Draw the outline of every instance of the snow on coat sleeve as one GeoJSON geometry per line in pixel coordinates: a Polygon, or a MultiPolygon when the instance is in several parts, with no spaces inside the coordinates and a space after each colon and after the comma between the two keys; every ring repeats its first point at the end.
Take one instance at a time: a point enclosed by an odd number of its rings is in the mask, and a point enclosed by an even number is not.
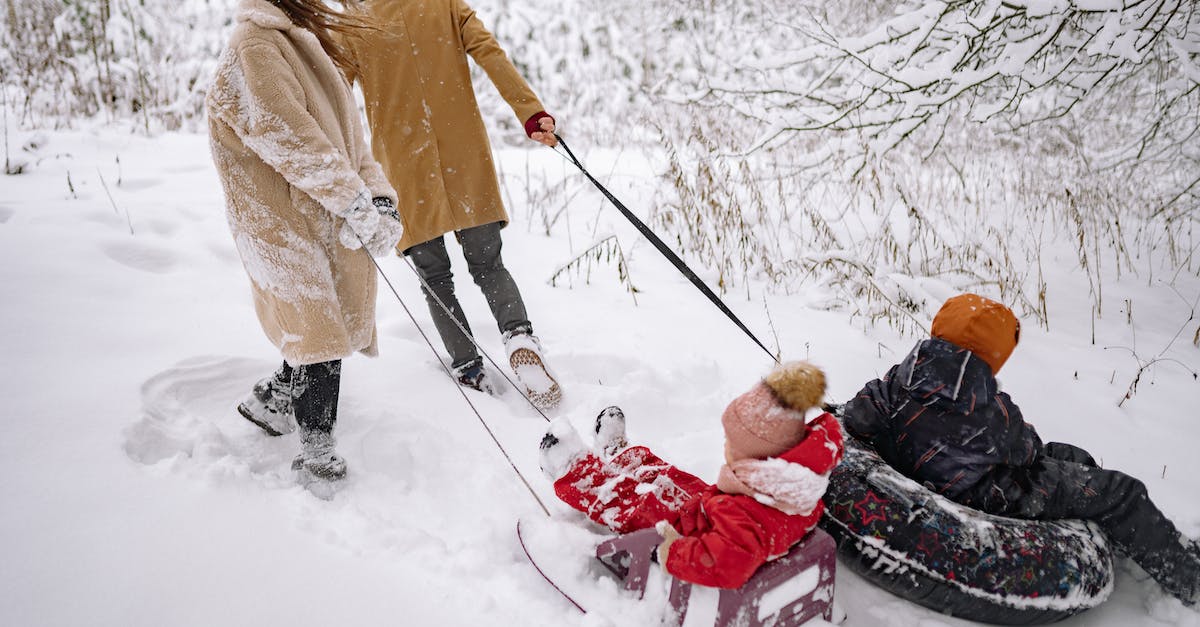
{"type": "Polygon", "coordinates": [[[519,73],[499,44],[478,18],[474,10],[463,0],[453,0],[460,33],[465,50],[485,72],[514,112],[522,126],[529,118],[545,109],[525,80],[519,73]]]}
{"type": "Polygon", "coordinates": [[[365,140],[357,139],[363,144],[360,148],[361,159],[358,173],[374,197],[384,197],[389,198],[394,206],[398,206],[398,196],[383,171],[380,165],[373,157],[369,146],[365,146],[365,140]]]}
{"type": "Polygon", "coordinates": [[[766,539],[760,536],[763,527],[738,501],[738,496],[720,495],[705,501],[704,513],[712,528],[700,534],[679,538],[670,545],[666,566],[668,572],[682,579],[703,585],[722,588],[740,588],[769,557],[766,539]]]}
{"type": "Polygon", "coordinates": [[[303,90],[293,70],[278,48],[270,43],[252,42],[234,51],[236,63],[228,64],[214,79],[213,113],[230,126],[247,147],[291,184],[313,198],[334,215],[345,216],[367,185],[359,174],[361,164],[354,164],[335,147],[305,107],[303,90]]]}
{"type": "Polygon", "coordinates": [[[841,461],[843,450],[843,436],[836,418],[828,413],[824,413],[809,425],[807,434],[799,444],[783,454],[780,459],[803,466],[820,475],[825,475],[841,461]]]}

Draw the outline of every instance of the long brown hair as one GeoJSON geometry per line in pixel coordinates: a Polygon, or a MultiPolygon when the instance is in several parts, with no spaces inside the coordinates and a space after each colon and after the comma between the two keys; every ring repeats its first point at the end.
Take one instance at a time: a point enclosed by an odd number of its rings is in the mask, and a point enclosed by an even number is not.
{"type": "Polygon", "coordinates": [[[321,0],[269,0],[284,11],[293,23],[311,32],[317,37],[326,53],[336,65],[345,72],[357,72],[357,61],[334,33],[350,37],[357,37],[365,30],[371,30],[376,28],[370,19],[360,14],[351,14],[336,10],[328,6],[321,0]]]}

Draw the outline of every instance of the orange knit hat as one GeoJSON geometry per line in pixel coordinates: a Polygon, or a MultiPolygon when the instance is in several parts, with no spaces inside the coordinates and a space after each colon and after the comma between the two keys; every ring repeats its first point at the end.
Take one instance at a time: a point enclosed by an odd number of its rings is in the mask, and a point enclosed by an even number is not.
{"type": "Polygon", "coordinates": [[[932,336],[945,340],[970,351],[989,365],[994,375],[998,373],[1019,342],[1020,324],[1013,312],[1003,304],[972,293],[965,293],[948,299],[934,317],[932,325],[932,336]]]}

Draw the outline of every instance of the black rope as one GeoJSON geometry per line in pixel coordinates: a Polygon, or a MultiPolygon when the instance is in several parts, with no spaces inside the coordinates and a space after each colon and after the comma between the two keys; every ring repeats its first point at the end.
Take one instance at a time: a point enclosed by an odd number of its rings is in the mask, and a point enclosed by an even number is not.
{"type": "Polygon", "coordinates": [[[523,389],[512,380],[505,371],[477,341],[473,336],[462,324],[432,288],[424,277],[407,256],[402,256],[402,258],[415,275],[425,291],[439,306],[455,325],[460,332],[470,341],[477,350],[509,384],[514,389],[524,398],[531,407],[541,415],[546,422],[552,421],[539,406],[530,399],[523,389]]]}
{"type": "Polygon", "coordinates": [[[490,427],[460,385],[458,385],[453,375],[442,360],[435,347],[399,294],[375,258],[366,248],[365,243],[359,238],[365,252],[380,275],[431,350],[433,351],[437,360],[449,378],[455,383],[455,387],[472,410],[483,427],[517,476],[545,514],[549,517],[550,513],[545,505],[513,461],[490,427]]]}
{"type": "Polygon", "coordinates": [[[699,290],[770,357],[774,362],[779,363],[778,357],[767,348],[723,302],[686,264],[683,260],[660,239],[657,235],[606,188],[587,170],[562,138],[555,133],[555,136],[571,161],[583,174],[634,226],[665,257],[699,290]]]}

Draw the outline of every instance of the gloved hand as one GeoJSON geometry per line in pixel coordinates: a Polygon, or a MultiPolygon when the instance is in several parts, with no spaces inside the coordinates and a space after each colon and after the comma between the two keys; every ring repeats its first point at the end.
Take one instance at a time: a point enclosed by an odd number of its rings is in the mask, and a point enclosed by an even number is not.
{"type": "Polygon", "coordinates": [[[556,121],[554,117],[543,111],[541,111],[528,118],[524,125],[528,137],[540,143],[553,147],[557,145],[557,139],[555,135],[556,127],[556,121]]]}
{"type": "Polygon", "coordinates": [[[380,215],[372,203],[370,191],[363,188],[343,216],[344,222],[339,232],[339,240],[342,245],[351,250],[356,250],[361,247],[363,242],[368,242],[375,232],[380,220],[380,215]]]}
{"type": "Polygon", "coordinates": [[[657,523],[655,527],[657,532],[664,538],[656,550],[656,556],[659,564],[665,571],[670,547],[675,541],[682,537],[674,527],[668,522],[664,520],[657,523]]]}
{"type": "Polygon", "coordinates": [[[390,198],[381,196],[373,198],[372,203],[380,216],[375,231],[369,240],[365,240],[368,251],[375,257],[383,256],[395,251],[396,247],[403,235],[404,229],[401,219],[390,198]]]}

